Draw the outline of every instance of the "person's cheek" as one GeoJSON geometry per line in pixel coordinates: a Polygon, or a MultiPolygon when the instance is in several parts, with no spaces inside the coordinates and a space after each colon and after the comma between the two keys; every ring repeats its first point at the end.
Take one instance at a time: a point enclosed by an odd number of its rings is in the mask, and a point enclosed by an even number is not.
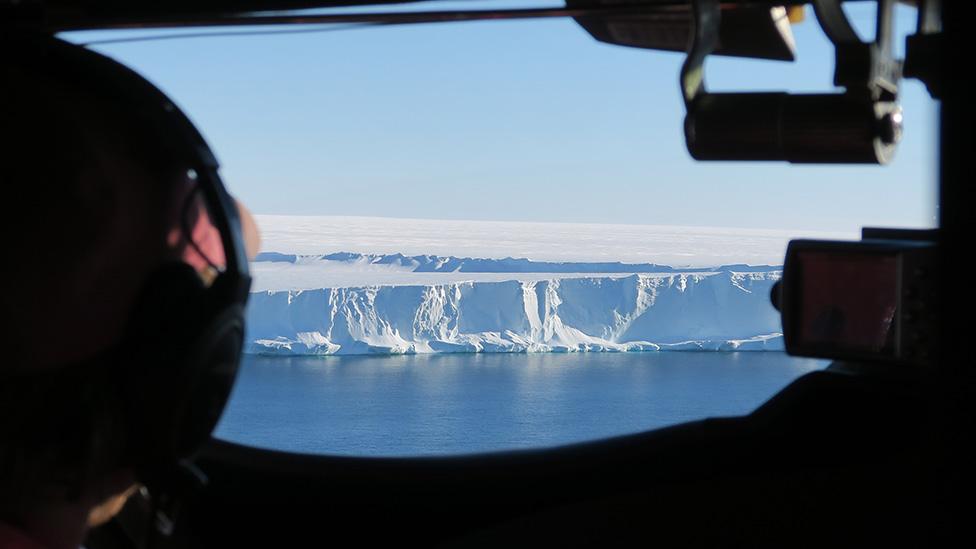
{"type": "Polygon", "coordinates": [[[167,238],[167,242],[171,248],[180,250],[180,259],[191,266],[209,282],[217,272],[209,273],[215,269],[221,269],[226,265],[226,261],[220,233],[211,221],[202,199],[197,197],[185,220],[181,221],[178,226],[174,227],[167,238]]]}

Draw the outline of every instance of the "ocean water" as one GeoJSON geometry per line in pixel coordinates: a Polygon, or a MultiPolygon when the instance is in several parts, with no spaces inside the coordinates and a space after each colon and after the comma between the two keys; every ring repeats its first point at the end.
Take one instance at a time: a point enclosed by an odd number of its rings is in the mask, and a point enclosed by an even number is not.
{"type": "Polygon", "coordinates": [[[800,375],[827,366],[825,361],[793,358],[779,352],[650,352],[640,353],[437,354],[433,355],[311,357],[280,357],[246,356],[230,401],[216,432],[216,437],[253,446],[306,453],[366,456],[411,456],[458,454],[552,446],[638,432],[698,419],[747,414],[800,375]]]}

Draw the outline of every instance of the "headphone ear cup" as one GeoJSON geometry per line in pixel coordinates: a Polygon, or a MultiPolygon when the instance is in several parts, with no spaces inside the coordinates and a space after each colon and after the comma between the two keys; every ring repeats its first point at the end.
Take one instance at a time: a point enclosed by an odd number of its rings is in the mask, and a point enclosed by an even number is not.
{"type": "Polygon", "coordinates": [[[131,318],[117,378],[122,380],[122,399],[126,406],[128,422],[127,437],[131,461],[139,468],[145,468],[157,463],[167,463],[179,458],[184,420],[190,406],[189,397],[199,363],[191,359],[191,351],[202,326],[206,321],[206,289],[200,277],[191,266],[181,263],[170,263],[159,268],[148,280],[131,318]]]}
{"type": "Polygon", "coordinates": [[[190,456],[207,440],[219,420],[234,383],[240,362],[244,332],[244,314],[242,304],[233,301],[228,305],[221,274],[210,288],[205,287],[199,275],[185,263],[174,263],[157,270],[149,280],[133,317],[126,348],[131,362],[122,362],[123,396],[129,419],[128,438],[133,463],[145,472],[190,456]]]}
{"type": "Polygon", "coordinates": [[[193,376],[185,398],[186,405],[183,417],[176,420],[179,425],[179,431],[174,439],[177,457],[188,457],[207,441],[218,423],[235,381],[240,362],[244,332],[244,313],[241,305],[235,304],[214,309],[206,326],[196,333],[196,339],[187,357],[193,376]]]}

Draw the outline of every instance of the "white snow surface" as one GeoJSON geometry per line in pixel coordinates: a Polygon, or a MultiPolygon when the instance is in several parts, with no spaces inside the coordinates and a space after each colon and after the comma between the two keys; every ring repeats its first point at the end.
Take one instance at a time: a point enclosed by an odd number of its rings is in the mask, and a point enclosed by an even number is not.
{"type": "MultiPolygon", "coordinates": [[[[298,290],[337,287],[380,285],[431,285],[461,282],[496,282],[509,280],[538,281],[556,278],[618,278],[638,273],[666,273],[682,271],[665,265],[613,262],[599,263],[577,262],[542,262],[516,258],[465,258],[424,255],[340,253],[315,255],[284,254],[273,252],[261,252],[251,264],[254,291],[275,290],[298,290]]],[[[716,268],[699,268],[695,271],[768,271],[770,267],[738,264],[716,268]]]]}
{"type": "Polygon", "coordinates": [[[258,216],[265,250],[252,265],[256,279],[247,314],[246,353],[297,355],[493,352],[662,351],[699,350],[783,350],[780,319],[768,300],[771,286],[781,275],[780,265],[788,239],[799,236],[833,238],[846,235],[694,227],[412,220],[383,218],[258,216]]]}
{"type": "Polygon", "coordinates": [[[261,230],[263,251],[310,255],[349,252],[384,254],[425,255],[485,258],[524,258],[535,261],[652,263],[677,267],[708,267],[731,264],[768,265],[782,264],[787,243],[791,238],[858,239],[858,234],[756,229],[607,224],[435,220],[366,217],[257,215],[257,220],[261,230]]]}

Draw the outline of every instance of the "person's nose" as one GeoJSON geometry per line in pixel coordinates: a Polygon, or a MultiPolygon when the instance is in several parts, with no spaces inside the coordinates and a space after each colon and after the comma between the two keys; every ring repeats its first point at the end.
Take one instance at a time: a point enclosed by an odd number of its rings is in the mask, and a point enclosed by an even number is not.
{"type": "Polygon", "coordinates": [[[256,221],[254,217],[244,204],[240,200],[235,200],[238,209],[246,251],[248,259],[253,260],[259,251],[261,243],[260,232],[256,221]]]}

